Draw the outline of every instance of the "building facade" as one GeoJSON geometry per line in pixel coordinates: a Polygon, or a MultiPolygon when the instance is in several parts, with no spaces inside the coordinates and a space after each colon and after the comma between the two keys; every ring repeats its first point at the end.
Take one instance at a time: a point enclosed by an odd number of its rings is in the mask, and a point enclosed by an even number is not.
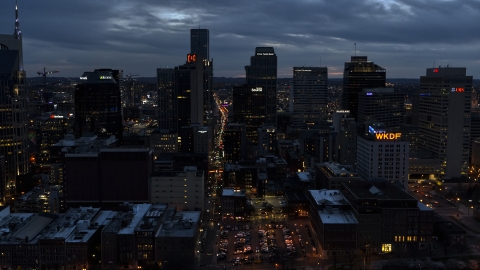
{"type": "Polygon", "coordinates": [[[209,50],[209,30],[207,29],[191,29],[190,32],[190,53],[193,54],[201,55],[203,59],[209,60],[210,59],[209,50]]]}
{"type": "Polygon", "coordinates": [[[120,87],[120,81],[123,76],[123,70],[97,69],[92,72],[84,72],[80,79],[81,83],[77,85],[74,93],[75,99],[75,132],[77,137],[81,137],[83,133],[90,132],[102,137],[108,137],[113,135],[122,141],[123,136],[122,101],[122,93],[120,87]]]}
{"type": "Polygon", "coordinates": [[[468,169],[470,142],[471,108],[472,76],[466,76],[466,68],[439,67],[426,69],[426,76],[421,76],[420,81],[419,108],[419,117],[418,121],[419,131],[419,144],[420,148],[433,152],[435,156],[441,160],[441,175],[448,178],[459,177],[468,173],[468,169]]]}
{"type": "Polygon", "coordinates": [[[359,175],[365,179],[370,180],[376,179],[380,180],[397,181],[407,190],[408,186],[409,160],[409,144],[407,141],[401,140],[401,133],[376,133],[365,136],[357,136],[357,171],[359,175]]]}
{"type": "Polygon", "coordinates": [[[167,171],[157,172],[153,173],[150,180],[151,200],[152,203],[167,203],[172,207],[177,207],[178,210],[199,210],[203,211],[204,207],[204,172],[196,169],[198,168],[191,166],[186,166],[181,172],[167,171]]]}
{"type": "Polygon", "coordinates": [[[258,128],[262,127],[266,122],[266,101],[267,95],[266,90],[263,86],[258,87],[254,87],[247,85],[242,86],[237,86],[233,87],[233,123],[241,123],[245,124],[246,134],[247,139],[255,145],[258,141],[258,128]]]}
{"type": "Polygon", "coordinates": [[[121,203],[126,201],[136,203],[145,203],[149,202],[150,193],[149,178],[153,171],[153,151],[149,148],[105,148],[95,149],[88,150],[82,149],[67,149],[64,153],[64,189],[65,199],[67,206],[72,207],[87,205],[101,207],[104,209],[113,209],[121,203]]]}
{"type": "Polygon", "coordinates": [[[164,129],[173,131],[177,132],[177,122],[176,118],[177,98],[175,89],[174,78],[174,69],[170,68],[159,68],[157,69],[158,105],[158,126],[160,129],[164,129]]]}
{"type": "Polygon", "coordinates": [[[16,18],[14,35],[0,35],[0,57],[2,63],[0,69],[0,156],[4,155],[5,163],[5,173],[6,179],[0,183],[0,195],[2,202],[5,197],[5,195],[15,193],[16,189],[16,180],[17,176],[28,172],[28,147],[27,143],[28,137],[27,126],[28,122],[27,113],[27,101],[28,95],[26,85],[26,74],[23,68],[23,60],[22,37],[19,25],[17,6],[15,12],[16,18]]]}
{"type": "Polygon", "coordinates": [[[314,124],[319,122],[321,118],[326,118],[327,108],[327,99],[328,73],[326,67],[293,67],[293,87],[291,88],[293,100],[291,113],[292,112],[293,117],[292,121],[295,123],[301,123],[314,124]]]}
{"type": "Polygon", "coordinates": [[[386,128],[394,128],[398,129],[404,121],[405,110],[404,106],[405,100],[405,96],[403,93],[395,92],[393,88],[368,88],[363,90],[358,95],[358,123],[368,123],[383,122],[386,128]]]}
{"type": "Polygon", "coordinates": [[[386,181],[368,181],[360,180],[343,183],[343,193],[347,201],[349,201],[352,207],[352,211],[358,222],[358,230],[357,247],[363,250],[367,255],[373,252],[380,252],[387,253],[391,252],[416,251],[420,249],[432,249],[433,223],[433,210],[420,203],[416,199],[396,185],[386,181]]]}
{"type": "Polygon", "coordinates": [[[246,84],[255,87],[261,87],[263,92],[265,92],[265,123],[276,125],[277,99],[277,93],[276,89],[277,85],[277,57],[272,47],[257,47],[255,50],[255,55],[250,57],[250,66],[245,66],[246,74],[246,84]]]}
{"type": "Polygon", "coordinates": [[[350,110],[350,115],[358,121],[358,95],[363,89],[385,87],[386,77],[386,70],[372,62],[367,60],[367,56],[352,56],[351,61],[345,63],[343,79],[343,84],[342,105],[343,109],[347,109],[350,110]]]}
{"type": "Polygon", "coordinates": [[[246,141],[246,135],[245,124],[233,123],[228,123],[225,128],[223,137],[224,141],[224,148],[225,162],[230,163],[235,163],[240,161],[246,158],[246,148],[247,150],[246,141]]]}

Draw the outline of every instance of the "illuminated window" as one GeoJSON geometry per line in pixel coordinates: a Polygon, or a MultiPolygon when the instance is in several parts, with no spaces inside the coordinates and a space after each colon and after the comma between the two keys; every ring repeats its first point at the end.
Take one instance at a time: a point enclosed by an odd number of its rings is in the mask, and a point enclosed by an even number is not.
{"type": "Polygon", "coordinates": [[[392,252],[392,244],[382,244],[382,252],[387,253],[392,252]]]}

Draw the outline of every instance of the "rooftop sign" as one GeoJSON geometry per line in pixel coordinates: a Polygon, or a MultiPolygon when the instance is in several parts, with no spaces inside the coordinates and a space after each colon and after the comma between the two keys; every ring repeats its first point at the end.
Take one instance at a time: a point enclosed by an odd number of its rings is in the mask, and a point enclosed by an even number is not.
{"type": "Polygon", "coordinates": [[[401,133],[377,133],[375,134],[376,140],[396,140],[400,138],[401,137],[401,133]]]}
{"type": "Polygon", "coordinates": [[[188,63],[192,62],[196,62],[197,55],[195,54],[187,54],[187,61],[188,63]]]}

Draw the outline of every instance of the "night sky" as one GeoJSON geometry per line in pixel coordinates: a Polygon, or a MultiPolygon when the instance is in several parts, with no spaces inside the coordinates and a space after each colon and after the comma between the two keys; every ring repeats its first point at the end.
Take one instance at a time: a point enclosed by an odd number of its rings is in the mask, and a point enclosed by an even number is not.
{"type": "MultiPolygon", "coordinates": [[[[49,70],[61,70],[54,76],[78,77],[85,71],[101,68],[123,69],[125,74],[138,74],[144,77],[155,77],[157,67],[173,67],[184,63],[190,48],[189,32],[191,28],[208,28],[210,32],[210,55],[214,62],[214,77],[244,77],[244,69],[257,46],[273,46],[278,58],[278,77],[292,77],[292,66],[328,66],[330,77],[342,77],[344,63],[355,53],[354,43],[358,44],[356,55],[367,55],[369,59],[387,69],[387,78],[418,78],[434,65],[467,67],[467,74],[480,78],[480,0],[314,0],[239,1],[227,0],[144,0],[140,1],[110,0],[55,1],[51,0],[19,0],[19,16],[23,39],[25,68],[28,77],[32,77],[45,66],[49,70]]],[[[1,0],[0,5],[0,34],[13,34],[15,0],[1,0]]]]}

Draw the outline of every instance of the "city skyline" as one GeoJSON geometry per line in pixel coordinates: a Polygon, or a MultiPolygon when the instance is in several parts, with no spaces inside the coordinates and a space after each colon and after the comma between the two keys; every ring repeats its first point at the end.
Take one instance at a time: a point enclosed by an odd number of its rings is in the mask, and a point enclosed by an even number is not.
{"type": "MultiPolygon", "coordinates": [[[[190,50],[189,36],[191,28],[205,28],[210,30],[210,57],[215,60],[215,77],[244,77],[244,66],[248,65],[248,58],[255,47],[272,46],[278,56],[278,78],[291,77],[293,66],[328,66],[329,78],[342,78],[344,64],[353,55],[364,55],[387,70],[387,78],[419,78],[425,69],[434,65],[467,67],[467,75],[474,75],[480,72],[479,51],[480,39],[474,33],[479,20],[477,15],[480,8],[480,3],[475,1],[447,1],[373,0],[354,2],[336,1],[327,3],[306,1],[291,2],[279,2],[275,5],[252,2],[248,4],[203,2],[201,6],[192,6],[189,1],[142,1],[142,3],[97,1],[91,1],[59,3],[51,1],[33,2],[19,2],[19,19],[23,36],[25,69],[29,78],[44,67],[48,70],[61,70],[54,77],[78,77],[86,70],[104,67],[124,70],[126,74],[139,74],[143,77],[155,77],[157,68],[173,67],[184,63],[190,50]]],[[[15,24],[15,1],[3,1],[0,19],[0,33],[13,33],[15,24]]]]}

